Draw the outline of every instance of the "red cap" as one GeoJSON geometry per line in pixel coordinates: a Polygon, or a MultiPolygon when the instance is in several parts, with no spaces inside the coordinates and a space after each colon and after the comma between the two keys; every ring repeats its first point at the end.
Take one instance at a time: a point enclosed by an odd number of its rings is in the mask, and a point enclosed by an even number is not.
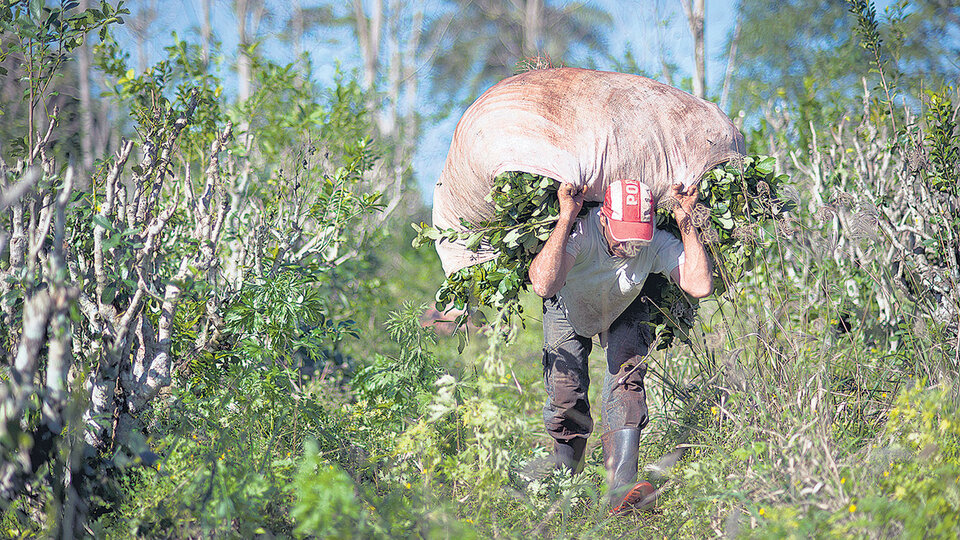
{"type": "Polygon", "coordinates": [[[611,236],[619,242],[650,242],[653,236],[654,226],[654,208],[651,191],[648,186],[637,180],[618,180],[613,182],[607,187],[602,212],[607,218],[608,226],[611,236]]]}

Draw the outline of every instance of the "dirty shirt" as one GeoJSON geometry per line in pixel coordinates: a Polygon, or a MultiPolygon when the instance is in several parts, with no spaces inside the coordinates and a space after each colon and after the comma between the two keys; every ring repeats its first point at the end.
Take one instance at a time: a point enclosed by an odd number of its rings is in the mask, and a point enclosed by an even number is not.
{"type": "Polygon", "coordinates": [[[576,258],[559,293],[567,318],[574,330],[581,336],[590,337],[607,330],[616,319],[637,297],[648,275],[652,273],[660,273],[667,276],[684,262],[683,243],[668,232],[656,229],[650,244],[641,249],[637,257],[627,258],[616,257],[610,254],[599,221],[600,209],[596,208],[577,222],[567,242],[566,252],[576,258]]]}

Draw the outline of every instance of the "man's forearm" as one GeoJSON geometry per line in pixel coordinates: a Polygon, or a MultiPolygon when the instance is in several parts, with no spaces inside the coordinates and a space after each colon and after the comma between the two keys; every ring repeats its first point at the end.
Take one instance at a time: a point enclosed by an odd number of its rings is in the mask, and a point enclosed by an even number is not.
{"type": "Polygon", "coordinates": [[[712,268],[704,247],[697,233],[688,216],[684,216],[678,220],[685,256],[680,278],[680,285],[682,289],[692,296],[699,298],[709,295],[712,291],[712,268]]]}
{"type": "Polygon", "coordinates": [[[562,287],[566,277],[562,269],[563,258],[565,253],[567,241],[573,222],[571,218],[561,217],[556,224],[554,229],[544,246],[531,263],[528,273],[534,292],[544,298],[549,298],[556,294],[562,287]]]}

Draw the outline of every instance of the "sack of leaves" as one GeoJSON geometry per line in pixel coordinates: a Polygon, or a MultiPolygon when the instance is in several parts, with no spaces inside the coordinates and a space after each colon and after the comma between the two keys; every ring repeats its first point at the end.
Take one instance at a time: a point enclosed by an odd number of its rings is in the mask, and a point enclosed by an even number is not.
{"type": "MultiPolygon", "coordinates": [[[[714,104],[662,83],[634,75],[572,68],[555,68],[530,71],[506,79],[489,89],[466,110],[458,124],[433,197],[433,228],[469,232],[463,223],[478,224],[493,220],[496,208],[489,198],[497,177],[506,172],[517,171],[568,183],[583,190],[586,201],[601,202],[608,183],[621,179],[639,179],[650,187],[656,199],[668,191],[669,185],[680,182],[689,187],[714,166],[745,154],[744,138],[721,110],[714,104]]],[[[496,258],[496,250],[482,242],[469,250],[466,243],[475,237],[458,234],[457,240],[441,239],[436,245],[446,275],[496,258]]]]}

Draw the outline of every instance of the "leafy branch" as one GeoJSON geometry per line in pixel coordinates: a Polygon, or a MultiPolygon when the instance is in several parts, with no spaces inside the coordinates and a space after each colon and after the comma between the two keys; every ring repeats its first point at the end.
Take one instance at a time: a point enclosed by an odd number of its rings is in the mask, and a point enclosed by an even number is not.
{"type": "MultiPolygon", "coordinates": [[[[55,76],[62,76],[60,68],[71,52],[83,43],[88,33],[98,30],[102,39],[109,24],[123,24],[122,14],[130,14],[121,1],[114,7],[104,0],[98,8],[93,8],[68,16],[67,14],[79,6],[78,0],[60,0],[59,6],[49,6],[42,0],[0,0],[0,33],[12,33],[16,41],[0,49],[0,62],[11,53],[21,55],[26,74],[24,78],[28,84],[23,97],[28,103],[28,131],[24,147],[31,150],[34,146],[35,129],[34,108],[44,101],[44,95],[55,76]]],[[[0,76],[8,76],[7,70],[0,65],[0,76]]]]}
{"type": "Polygon", "coordinates": [[[861,37],[861,46],[873,55],[876,71],[879,75],[886,98],[886,104],[891,120],[894,132],[897,132],[896,120],[892,107],[892,101],[890,93],[890,87],[887,82],[885,74],[886,62],[882,55],[882,40],[879,33],[876,11],[871,0],[848,0],[850,6],[849,10],[857,19],[857,32],[861,37]]]}

